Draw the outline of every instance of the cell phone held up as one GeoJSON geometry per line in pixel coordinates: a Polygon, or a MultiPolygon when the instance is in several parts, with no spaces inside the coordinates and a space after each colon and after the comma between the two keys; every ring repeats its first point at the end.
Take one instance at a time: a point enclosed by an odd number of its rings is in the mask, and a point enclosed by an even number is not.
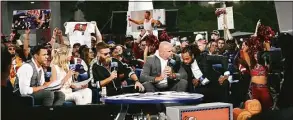
{"type": "Polygon", "coordinates": [[[76,65],[74,64],[70,64],[69,67],[69,69],[75,71],[76,69],[76,65]]]}

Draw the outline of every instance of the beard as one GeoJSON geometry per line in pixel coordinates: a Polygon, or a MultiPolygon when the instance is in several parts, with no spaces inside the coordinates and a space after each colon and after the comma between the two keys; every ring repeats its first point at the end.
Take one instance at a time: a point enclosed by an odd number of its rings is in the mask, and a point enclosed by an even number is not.
{"type": "Polygon", "coordinates": [[[104,58],[100,57],[100,62],[104,64],[105,65],[109,65],[111,61],[111,57],[108,57],[104,58]]]}

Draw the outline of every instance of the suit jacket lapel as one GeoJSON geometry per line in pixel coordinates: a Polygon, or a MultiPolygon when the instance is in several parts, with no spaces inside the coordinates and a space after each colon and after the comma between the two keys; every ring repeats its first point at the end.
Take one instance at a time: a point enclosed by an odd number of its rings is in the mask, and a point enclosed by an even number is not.
{"type": "Polygon", "coordinates": [[[161,74],[161,64],[160,59],[156,56],[155,55],[155,59],[154,63],[156,64],[154,64],[157,69],[157,73],[158,75],[161,74]]]}

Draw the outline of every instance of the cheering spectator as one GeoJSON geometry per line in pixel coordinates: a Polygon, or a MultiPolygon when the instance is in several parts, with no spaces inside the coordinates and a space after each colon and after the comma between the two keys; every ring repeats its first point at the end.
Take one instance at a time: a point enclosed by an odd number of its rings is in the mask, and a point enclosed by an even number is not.
{"type": "Polygon", "coordinates": [[[219,38],[217,42],[218,49],[220,56],[221,54],[222,56],[225,51],[225,40],[223,38],[219,38]]]}
{"type": "Polygon", "coordinates": [[[24,109],[25,107],[22,101],[19,101],[18,97],[14,95],[13,94],[12,89],[8,86],[7,81],[8,81],[10,72],[9,71],[11,66],[12,58],[11,54],[8,51],[7,46],[1,46],[1,56],[4,57],[5,55],[5,59],[1,59],[1,119],[10,119],[15,118],[13,119],[17,118],[14,116],[15,114],[24,113],[24,109]]]}
{"type": "Polygon", "coordinates": [[[16,52],[15,49],[16,51],[16,46],[14,44],[10,43],[9,45],[8,43],[8,49],[9,53],[13,56],[15,56],[16,52]]]}
{"type": "Polygon", "coordinates": [[[219,31],[215,30],[213,30],[211,34],[211,39],[216,40],[216,41],[220,38],[220,34],[219,31]]]}
{"type": "Polygon", "coordinates": [[[75,43],[73,46],[72,52],[74,53],[79,52],[79,47],[80,49],[81,45],[80,43],[75,43]]]}
{"type": "Polygon", "coordinates": [[[207,48],[210,56],[211,55],[217,55],[218,54],[217,43],[216,41],[210,41],[207,46],[207,48]]]}
{"type": "Polygon", "coordinates": [[[86,48],[82,49],[81,55],[81,59],[84,60],[88,67],[90,67],[90,64],[95,57],[94,54],[93,50],[90,48],[86,48]]]}

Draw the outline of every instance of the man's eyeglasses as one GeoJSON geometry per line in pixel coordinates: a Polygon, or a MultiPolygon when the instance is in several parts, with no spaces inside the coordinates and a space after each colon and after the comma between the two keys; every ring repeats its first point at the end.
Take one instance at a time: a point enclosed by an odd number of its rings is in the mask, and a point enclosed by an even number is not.
{"type": "Polygon", "coordinates": [[[146,46],[146,44],[141,44],[141,46],[146,46]]]}

